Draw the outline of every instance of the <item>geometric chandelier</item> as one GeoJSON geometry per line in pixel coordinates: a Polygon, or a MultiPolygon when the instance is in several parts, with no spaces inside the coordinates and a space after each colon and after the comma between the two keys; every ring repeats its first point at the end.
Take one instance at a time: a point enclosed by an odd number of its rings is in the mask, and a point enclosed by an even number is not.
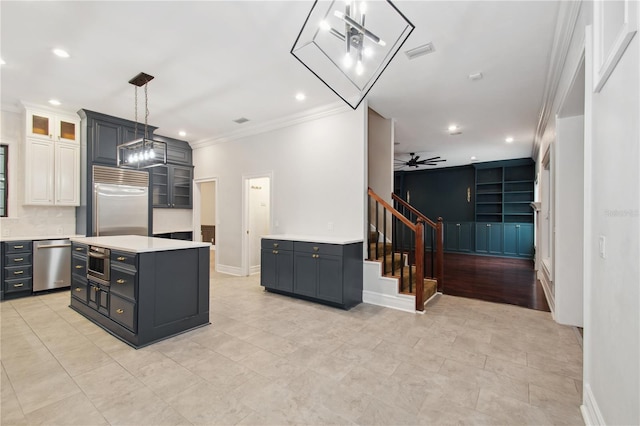
{"type": "Polygon", "coordinates": [[[147,84],[155,77],[141,72],[128,82],[136,87],[134,88],[135,110],[134,140],[122,144],[117,146],[117,166],[121,168],[136,169],[141,169],[159,166],[166,165],[167,155],[167,147],[165,142],[150,139],[148,133],[148,117],[149,113],[148,104],[148,97],[147,84]],[[138,103],[137,88],[144,86],[145,106],[144,134],[142,138],[138,138],[137,134],[138,116],[138,103]]]}
{"type": "Polygon", "coordinates": [[[414,25],[389,1],[316,0],[291,50],[291,54],[352,108],[356,109],[414,29],[414,25]]]}

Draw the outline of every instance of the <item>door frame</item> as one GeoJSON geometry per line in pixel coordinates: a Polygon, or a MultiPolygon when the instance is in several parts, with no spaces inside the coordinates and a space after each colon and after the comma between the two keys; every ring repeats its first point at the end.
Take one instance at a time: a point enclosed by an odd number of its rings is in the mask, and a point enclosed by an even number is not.
{"type": "Polygon", "coordinates": [[[273,190],[274,186],[273,171],[270,171],[261,173],[242,175],[242,218],[241,241],[242,253],[241,276],[249,276],[251,272],[250,255],[249,230],[249,201],[250,191],[249,184],[250,180],[258,178],[269,178],[269,229],[273,230],[273,190]]]}
{"type": "MultiPolygon", "coordinates": [[[[193,179],[193,190],[192,195],[193,199],[192,212],[192,222],[193,226],[192,233],[192,241],[198,241],[200,240],[195,238],[201,234],[201,205],[202,201],[201,192],[201,184],[206,183],[214,182],[216,186],[214,206],[215,212],[215,249],[217,253],[219,253],[220,247],[220,242],[218,238],[219,211],[219,179],[216,177],[209,177],[207,178],[193,179]]],[[[219,255],[215,255],[215,270],[218,270],[219,255]]]]}

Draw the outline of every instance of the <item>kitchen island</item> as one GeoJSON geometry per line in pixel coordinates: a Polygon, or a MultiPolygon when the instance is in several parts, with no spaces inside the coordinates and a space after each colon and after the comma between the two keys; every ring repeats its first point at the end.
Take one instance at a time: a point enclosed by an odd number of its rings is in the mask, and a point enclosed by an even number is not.
{"type": "Polygon", "coordinates": [[[72,238],[72,278],[70,307],[88,319],[135,348],[139,348],[189,330],[209,324],[209,243],[204,243],[130,235],[126,236],[113,236],[72,238]]]}

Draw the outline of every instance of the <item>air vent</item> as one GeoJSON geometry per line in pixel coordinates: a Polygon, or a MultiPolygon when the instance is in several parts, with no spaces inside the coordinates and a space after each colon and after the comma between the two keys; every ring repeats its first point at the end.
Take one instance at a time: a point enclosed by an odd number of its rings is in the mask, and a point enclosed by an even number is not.
{"type": "Polygon", "coordinates": [[[239,118],[234,120],[233,121],[239,124],[242,124],[249,121],[250,120],[244,117],[239,118]]]}
{"type": "Polygon", "coordinates": [[[427,54],[432,53],[436,50],[432,42],[431,42],[424,45],[405,51],[406,56],[411,60],[415,59],[416,58],[427,54]]]}

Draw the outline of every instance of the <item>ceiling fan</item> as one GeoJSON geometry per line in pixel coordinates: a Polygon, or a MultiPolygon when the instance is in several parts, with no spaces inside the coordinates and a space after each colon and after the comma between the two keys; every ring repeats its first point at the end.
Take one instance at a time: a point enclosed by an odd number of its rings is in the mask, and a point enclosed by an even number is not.
{"type": "Polygon", "coordinates": [[[417,168],[420,166],[434,166],[441,162],[445,162],[447,159],[443,159],[439,156],[429,158],[420,160],[420,156],[412,152],[408,154],[412,157],[408,160],[395,159],[395,169],[399,170],[405,167],[413,167],[417,168]]]}

